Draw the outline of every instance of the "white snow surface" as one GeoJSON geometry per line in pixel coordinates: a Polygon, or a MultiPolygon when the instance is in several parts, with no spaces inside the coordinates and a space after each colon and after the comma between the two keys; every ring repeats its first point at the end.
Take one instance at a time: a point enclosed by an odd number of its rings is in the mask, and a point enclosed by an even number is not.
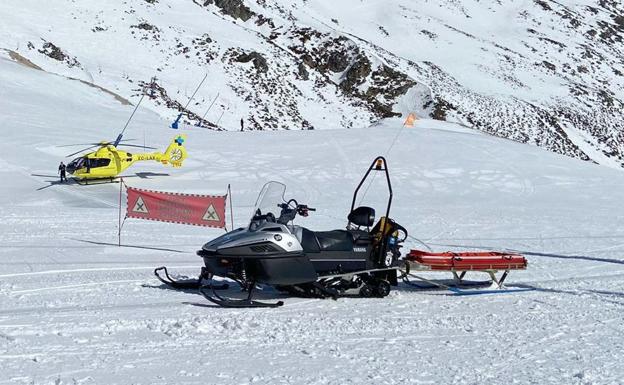
{"type": "MultiPolygon", "coordinates": [[[[0,55],[0,121],[4,131],[0,163],[0,262],[0,384],[615,384],[624,379],[624,210],[623,205],[624,173],[473,131],[457,125],[422,120],[413,128],[401,128],[400,120],[386,120],[371,128],[310,131],[224,132],[187,129],[189,158],[182,169],[166,169],[156,164],[136,165],[125,172],[130,186],[176,192],[220,194],[231,184],[236,226],[244,225],[261,185],[271,179],[288,184],[288,195],[319,210],[298,223],[319,231],[345,227],[352,192],[374,155],[387,155],[394,191],[392,217],[413,234],[404,249],[423,247],[415,237],[436,250],[516,250],[528,256],[529,269],[509,275],[506,292],[460,297],[444,291],[416,291],[402,284],[385,299],[346,299],[332,300],[285,298],[283,308],[231,310],[213,307],[197,293],[168,290],[155,279],[151,269],[165,264],[190,277],[198,273],[201,262],[194,251],[224,230],[133,220],[126,221],[122,234],[123,247],[116,246],[119,184],[85,186],[56,184],[56,165],[70,150],[56,146],[115,138],[134,107],[122,105],[110,95],[79,82],[24,67],[0,55]]],[[[175,133],[155,112],[140,108],[125,136],[163,148],[175,133]]],[[[379,204],[385,199],[382,184],[373,184],[364,203],[379,204]]],[[[281,295],[268,289],[261,297],[274,300],[281,295]]]]}

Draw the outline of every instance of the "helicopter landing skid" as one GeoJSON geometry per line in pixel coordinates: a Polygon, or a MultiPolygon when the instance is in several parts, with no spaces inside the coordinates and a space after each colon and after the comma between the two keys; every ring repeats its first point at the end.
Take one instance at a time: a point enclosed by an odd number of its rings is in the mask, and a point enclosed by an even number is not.
{"type": "Polygon", "coordinates": [[[120,183],[120,182],[116,177],[112,177],[110,178],[102,178],[86,179],[82,179],[74,178],[77,184],[82,185],[94,185],[103,184],[116,183],[120,183]]]}

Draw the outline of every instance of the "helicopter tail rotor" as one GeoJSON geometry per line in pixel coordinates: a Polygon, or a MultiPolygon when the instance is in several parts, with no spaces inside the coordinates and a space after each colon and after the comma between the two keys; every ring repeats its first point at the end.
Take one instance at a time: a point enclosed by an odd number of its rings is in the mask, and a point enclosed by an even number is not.
{"type": "Polygon", "coordinates": [[[187,156],[187,152],[184,146],[186,139],[186,135],[181,134],[176,136],[169,145],[166,150],[162,159],[162,163],[166,164],[168,163],[175,167],[181,167],[183,162],[187,156]]]}

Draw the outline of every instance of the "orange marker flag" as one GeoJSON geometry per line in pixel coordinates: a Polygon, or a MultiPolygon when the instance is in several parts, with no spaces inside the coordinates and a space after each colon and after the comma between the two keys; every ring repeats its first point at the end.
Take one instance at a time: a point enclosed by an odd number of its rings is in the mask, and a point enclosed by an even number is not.
{"type": "Polygon", "coordinates": [[[413,127],[415,122],[417,119],[416,115],[414,113],[410,113],[406,119],[404,123],[404,126],[411,127],[413,127]]]}

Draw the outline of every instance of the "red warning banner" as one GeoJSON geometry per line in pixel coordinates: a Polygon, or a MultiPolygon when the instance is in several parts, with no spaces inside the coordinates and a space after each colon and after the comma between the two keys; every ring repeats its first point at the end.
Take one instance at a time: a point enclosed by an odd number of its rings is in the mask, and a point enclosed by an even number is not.
{"type": "Polygon", "coordinates": [[[167,222],[203,226],[225,228],[225,206],[227,196],[215,196],[161,192],[127,187],[127,206],[126,217],[136,218],[167,222]]]}

